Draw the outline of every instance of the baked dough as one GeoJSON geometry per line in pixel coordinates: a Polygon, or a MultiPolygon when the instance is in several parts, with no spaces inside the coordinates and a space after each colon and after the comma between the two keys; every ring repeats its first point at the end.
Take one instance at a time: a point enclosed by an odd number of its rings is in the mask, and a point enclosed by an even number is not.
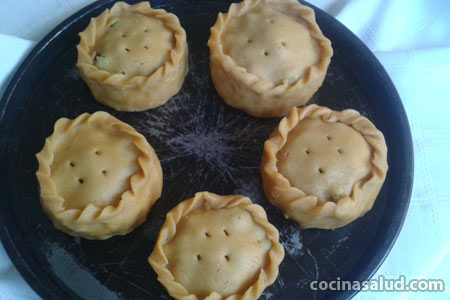
{"type": "Polygon", "coordinates": [[[92,19],[89,25],[80,35],[80,42],[77,47],[78,53],[78,59],[77,66],[96,100],[101,103],[120,111],[140,111],[149,109],[163,104],[180,90],[188,70],[188,51],[185,32],[176,16],[161,9],[151,9],[149,2],[143,2],[133,5],[129,5],[123,2],[117,2],[111,9],[107,9],[99,16],[92,19]]]}
{"type": "Polygon", "coordinates": [[[167,214],[165,222],[161,229],[155,248],[149,258],[149,263],[158,275],[158,279],[165,287],[171,296],[177,299],[236,299],[257,299],[265,288],[274,282],[278,275],[278,267],[284,257],[284,250],[279,241],[279,234],[276,228],[268,222],[266,214],[263,208],[244,196],[221,196],[206,192],[195,193],[195,197],[180,203],[167,214]]]}
{"type": "Polygon", "coordinates": [[[301,4],[294,0],[245,0],[240,3],[231,5],[227,14],[219,14],[216,24],[211,29],[211,35],[209,40],[211,76],[215,87],[218,93],[228,105],[242,110],[255,117],[272,117],[281,116],[288,112],[291,107],[305,104],[322,84],[333,52],[330,41],[323,35],[315,21],[314,11],[310,8],[301,4]]]}
{"type": "Polygon", "coordinates": [[[55,124],[53,134],[46,139],[45,145],[41,152],[36,155],[39,163],[39,168],[36,174],[40,185],[41,205],[57,229],[74,236],[79,236],[90,239],[106,239],[113,235],[128,233],[145,221],[147,215],[152,206],[161,195],[162,183],[162,172],[160,163],[154,151],[145,138],[131,127],[105,112],[97,112],[92,115],[85,113],[72,120],[61,118],[55,124]]]}
{"type": "Polygon", "coordinates": [[[278,127],[265,143],[261,167],[264,191],[270,202],[282,209],[286,216],[293,219],[305,228],[317,228],[328,229],[341,227],[360,217],[370,210],[383,184],[388,169],[387,160],[387,148],[383,134],[367,119],[354,110],[334,111],[328,108],[315,105],[310,105],[304,108],[293,108],[287,117],[283,118],[278,127]]]}

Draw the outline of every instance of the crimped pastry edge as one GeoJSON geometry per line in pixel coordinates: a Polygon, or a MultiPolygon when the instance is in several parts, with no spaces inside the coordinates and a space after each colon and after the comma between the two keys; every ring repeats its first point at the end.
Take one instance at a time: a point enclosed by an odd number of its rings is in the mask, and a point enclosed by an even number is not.
{"type": "Polygon", "coordinates": [[[313,104],[302,108],[292,108],[289,114],[283,118],[277,127],[265,143],[261,165],[261,173],[265,195],[271,203],[281,208],[286,217],[290,217],[305,228],[312,228],[331,229],[344,226],[361,216],[371,209],[384,182],[388,168],[387,159],[387,148],[383,134],[366,118],[362,116],[356,110],[348,109],[339,112],[313,104]],[[307,194],[298,188],[291,186],[289,180],[280,173],[277,166],[277,154],[287,142],[288,134],[304,118],[319,118],[326,123],[340,122],[349,126],[362,135],[372,150],[371,170],[370,175],[354,184],[351,195],[343,197],[335,202],[331,201],[321,204],[316,196],[307,194]]]}
{"type": "Polygon", "coordinates": [[[210,49],[211,75],[217,91],[228,105],[243,110],[254,117],[279,117],[288,112],[291,107],[305,104],[322,84],[333,53],[330,42],[322,33],[315,20],[315,15],[313,10],[295,0],[245,0],[239,3],[231,4],[227,13],[219,13],[217,20],[211,30],[211,34],[208,43],[210,49]],[[224,53],[221,39],[221,35],[230,19],[243,14],[261,4],[266,4],[270,6],[280,6],[290,16],[296,16],[307,24],[312,37],[317,41],[321,50],[320,61],[306,70],[305,75],[297,79],[295,83],[289,84],[287,80],[283,80],[281,84],[275,84],[271,81],[263,79],[252,73],[248,73],[246,69],[237,65],[232,58],[224,53]],[[249,93],[243,93],[245,98],[256,98],[249,104],[245,103],[240,95],[230,95],[219,85],[223,83],[224,79],[236,81],[235,89],[246,89],[249,93]],[[258,108],[262,102],[269,102],[269,108],[258,108]]]}
{"type": "Polygon", "coordinates": [[[152,9],[149,2],[142,2],[132,5],[122,2],[116,2],[111,9],[107,9],[97,17],[91,19],[90,23],[86,29],[79,33],[80,41],[77,47],[78,56],[77,65],[83,78],[88,85],[96,100],[119,111],[142,111],[156,107],[165,103],[180,90],[181,86],[188,71],[188,51],[185,32],[175,14],[168,13],[163,9],[152,9]],[[151,74],[147,76],[127,76],[120,74],[112,74],[95,66],[94,61],[93,49],[95,45],[98,31],[108,25],[109,18],[127,11],[136,12],[154,16],[160,20],[173,32],[175,40],[175,47],[170,50],[168,60],[151,74]],[[110,96],[107,89],[112,89],[119,101],[110,96]],[[165,91],[161,92],[161,87],[167,87],[165,91]]]}
{"type": "Polygon", "coordinates": [[[158,158],[154,150],[147,141],[144,136],[139,133],[131,126],[102,111],[91,114],[85,113],[72,120],[65,118],[61,118],[54,124],[54,132],[46,139],[43,149],[36,155],[39,165],[36,175],[40,185],[40,194],[41,204],[45,212],[50,218],[56,228],[70,235],[83,237],[89,239],[106,239],[114,235],[128,233],[144,222],[148,213],[161,194],[162,186],[162,169],[158,158]],[[140,155],[137,159],[140,170],[130,177],[130,189],[122,193],[121,198],[117,205],[101,207],[91,204],[82,209],[66,209],[64,205],[64,199],[58,194],[57,189],[51,177],[51,168],[54,158],[54,152],[59,135],[69,132],[81,124],[88,124],[93,123],[104,128],[113,127],[131,137],[134,145],[139,150],[140,155]],[[121,219],[121,213],[129,213],[134,212],[136,219],[131,222],[121,219]]]}
{"type": "Polygon", "coordinates": [[[197,296],[189,293],[186,288],[176,281],[169,269],[167,268],[168,260],[163,248],[176,234],[178,222],[192,211],[200,208],[208,210],[213,210],[238,206],[248,211],[251,215],[253,220],[265,229],[267,238],[271,241],[272,246],[268,253],[269,257],[269,262],[261,270],[257,280],[241,295],[233,294],[235,295],[224,296],[216,292],[212,292],[203,300],[247,300],[259,298],[265,288],[273,283],[276,279],[278,275],[278,268],[284,257],[284,248],[279,242],[279,231],[268,221],[266,213],[260,205],[255,204],[247,197],[240,195],[234,195],[222,196],[207,192],[197,192],[194,197],[181,202],[166,215],[166,219],[161,229],[154,249],[148,259],[149,263],[157,274],[158,279],[172,297],[177,299],[192,300],[199,300],[197,296]]]}

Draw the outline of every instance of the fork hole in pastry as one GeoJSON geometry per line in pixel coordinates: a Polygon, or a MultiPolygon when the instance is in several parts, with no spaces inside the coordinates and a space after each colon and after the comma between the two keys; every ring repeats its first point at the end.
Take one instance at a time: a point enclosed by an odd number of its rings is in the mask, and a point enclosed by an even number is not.
{"type": "Polygon", "coordinates": [[[229,236],[229,234],[227,230],[225,228],[223,231],[226,236],[229,236]]]}
{"type": "Polygon", "coordinates": [[[252,42],[253,41],[249,38],[247,38],[247,43],[251,44],[252,42]]]}
{"type": "Polygon", "coordinates": [[[286,41],[282,41],[281,44],[284,48],[285,47],[287,46],[287,42],[286,41]]]}
{"type": "Polygon", "coordinates": [[[197,259],[197,261],[201,261],[202,258],[198,253],[196,257],[197,259]]]}
{"type": "Polygon", "coordinates": [[[95,150],[94,152],[96,155],[100,155],[101,153],[99,150],[95,150]]]}
{"type": "Polygon", "coordinates": [[[305,149],[305,152],[308,156],[310,153],[309,149],[305,149]]]}
{"type": "Polygon", "coordinates": [[[102,170],[102,174],[105,175],[106,175],[107,171],[106,170],[102,170]]]}
{"type": "Polygon", "coordinates": [[[146,28],[142,31],[147,32],[148,32],[148,29],[146,28]]]}
{"type": "Polygon", "coordinates": [[[264,56],[268,56],[269,54],[270,53],[266,50],[263,50],[263,54],[264,56]]]}
{"type": "Polygon", "coordinates": [[[122,34],[121,37],[125,38],[127,35],[126,34],[122,34]]]}
{"type": "Polygon", "coordinates": [[[332,136],[327,135],[326,134],[326,138],[329,140],[333,139],[330,137],[332,136]]]}
{"type": "Polygon", "coordinates": [[[69,166],[72,167],[76,166],[75,165],[73,162],[69,162],[69,166]]]}
{"type": "Polygon", "coordinates": [[[229,262],[231,259],[229,255],[225,255],[224,257],[227,262],[229,262]]]}
{"type": "Polygon", "coordinates": [[[130,49],[129,48],[125,48],[126,51],[129,52],[130,52],[130,49]]]}
{"type": "Polygon", "coordinates": [[[84,179],[80,178],[79,177],[78,181],[81,185],[82,184],[84,183],[84,179]]]}
{"type": "Polygon", "coordinates": [[[123,71],[119,72],[123,75],[127,74],[123,71]]]}
{"type": "Polygon", "coordinates": [[[289,157],[290,152],[287,151],[285,155],[287,157],[289,157]]]}
{"type": "Polygon", "coordinates": [[[148,50],[148,46],[144,45],[144,47],[147,51],[148,50]]]}
{"type": "Polygon", "coordinates": [[[270,24],[274,24],[275,23],[273,19],[268,19],[268,21],[270,24]]]}
{"type": "Polygon", "coordinates": [[[210,232],[206,232],[204,233],[206,237],[210,238],[212,236],[208,233],[210,232]]]}
{"type": "Polygon", "coordinates": [[[324,169],[320,168],[318,168],[318,172],[321,174],[323,174],[325,172],[324,169]]]}
{"type": "Polygon", "coordinates": [[[343,152],[343,150],[339,148],[337,150],[338,153],[342,154],[343,152]]]}

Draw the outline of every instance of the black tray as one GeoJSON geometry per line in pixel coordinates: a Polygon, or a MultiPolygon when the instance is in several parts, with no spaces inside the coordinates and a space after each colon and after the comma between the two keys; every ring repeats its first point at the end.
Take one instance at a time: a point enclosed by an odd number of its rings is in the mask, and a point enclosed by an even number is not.
{"type": "Polygon", "coordinates": [[[372,276],[387,255],[399,232],[407,210],[412,186],[413,154],[409,125],[400,99],[389,77],[374,56],[360,40],[332,17],[315,7],[317,21],[326,36],[331,40],[335,52],[325,82],[310,102],[324,105],[336,110],[354,108],[367,117],[384,133],[388,147],[389,173],[373,209],[362,218],[343,228],[335,230],[303,230],[292,221],[284,219],[280,211],[268,203],[262,191],[259,170],[263,144],[280,119],[256,119],[225,105],[215,92],[209,76],[209,52],[206,43],[218,12],[227,10],[230,1],[171,1],[152,1],[153,7],[162,7],[178,16],[187,33],[190,53],[190,70],[180,93],[163,106],[146,112],[132,113],[116,112],[94,101],[75,66],[78,35],[88,24],[90,18],[98,15],[106,8],[112,6],[112,1],[96,2],[73,15],[44,38],[26,58],[9,85],[0,104],[1,171],[0,196],[0,236],[7,252],[18,269],[30,285],[45,299],[169,299],[168,295],[156,279],[156,275],[147,263],[166,213],[182,200],[192,197],[195,192],[205,190],[221,194],[245,194],[266,209],[270,221],[278,228],[286,253],[277,281],[264,292],[262,299],[344,299],[353,296],[356,291],[312,291],[309,286],[311,280],[366,280],[372,276]],[[52,133],[54,122],[61,117],[73,118],[84,112],[94,112],[98,110],[107,111],[133,126],[147,137],[159,156],[164,174],[163,192],[144,224],[130,234],[101,241],[91,241],[66,235],[54,229],[40,207],[37,181],[34,173],[38,169],[35,154],[42,149],[45,138],[52,133]]]}

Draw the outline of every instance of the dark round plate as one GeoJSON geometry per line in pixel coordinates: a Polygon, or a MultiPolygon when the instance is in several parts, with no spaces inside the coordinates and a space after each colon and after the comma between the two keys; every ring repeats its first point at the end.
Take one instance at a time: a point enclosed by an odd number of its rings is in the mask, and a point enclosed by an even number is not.
{"type": "Polygon", "coordinates": [[[407,210],[412,186],[413,154],[409,125],[399,97],[390,79],[380,64],[362,42],[332,17],[315,8],[317,21],[325,34],[332,42],[335,51],[325,82],[310,102],[324,105],[336,110],[354,108],[371,120],[385,135],[389,151],[388,155],[389,171],[384,185],[372,210],[363,217],[343,228],[335,230],[303,230],[292,221],[284,219],[280,211],[268,203],[262,191],[259,170],[263,144],[280,119],[257,119],[226,106],[216,93],[209,77],[209,51],[206,45],[210,27],[214,24],[218,11],[226,11],[231,1],[211,0],[207,1],[155,0],[152,4],[176,14],[187,32],[190,54],[190,71],[180,92],[164,106],[146,112],[132,113],[116,112],[94,101],[75,66],[78,35],[88,24],[89,20],[111,6],[113,1],[96,2],[75,14],[46,36],[28,56],[10,83],[0,104],[1,173],[0,194],[0,236],[11,259],[30,285],[45,299],[169,299],[147,262],[166,213],[182,200],[192,197],[195,192],[205,190],[221,194],[245,194],[266,209],[269,219],[279,230],[286,253],[277,281],[264,292],[262,299],[344,299],[353,296],[356,291],[312,291],[309,286],[311,280],[366,280],[372,276],[387,255],[399,232],[407,210]],[[38,169],[35,155],[43,147],[45,138],[52,133],[54,122],[61,117],[73,118],[84,112],[91,112],[105,110],[133,126],[147,137],[159,156],[164,174],[163,192],[144,224],[130,234],[101,241],[91,241],[66,235],[54,229],[40,207],[37,181],[34,173],[38,169]]]}

